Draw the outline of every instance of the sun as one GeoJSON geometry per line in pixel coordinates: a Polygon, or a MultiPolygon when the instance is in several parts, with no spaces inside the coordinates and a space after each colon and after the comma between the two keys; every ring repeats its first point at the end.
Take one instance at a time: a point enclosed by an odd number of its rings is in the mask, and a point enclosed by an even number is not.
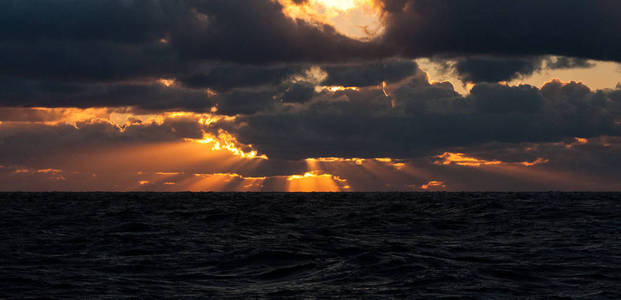
{"type": "Polygon", "coordinates": [[[305,1],[283,0],[274,0],[279,2],[283,7],[283,13],[294,20],[301,20],[316,24],[327,24],[332,26],[340,33],[354,39],[363,40],[369,40],[377,36],[383,32],[383,25],[381,21],[381,11],[375,0],[309,0],[305,1]]]}
{"type": "Polygon", "coordinates": [[[315,3],[323,6],[329,9],[335,9],[345,11],[355,8],[357,4],[356,2],[360,2],[361,1],[349,0],[312,0],[309,2],[315,2],[315,3]]]}

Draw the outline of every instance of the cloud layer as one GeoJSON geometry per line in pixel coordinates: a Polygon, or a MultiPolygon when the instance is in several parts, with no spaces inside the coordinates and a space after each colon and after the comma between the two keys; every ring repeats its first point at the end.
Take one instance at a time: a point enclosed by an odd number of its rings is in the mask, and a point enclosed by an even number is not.
{"type": "MultiPolygon", "coordinates": [[[[151,159],[193,179],[229,180],[255,188],[282,187],[291,175],[295,180],[326,180],[325,186],[358,189],[467,188],[458,178],[482,171],[457,164],[434,164],[443,153],[459,153],[458,157],[503,162],[487,168],[478,178],[492,180],[503,169],[503,180],[496,187],[542,187],[525,179],[530,175],[548,179],[546,185],[566,188],[581,180],[590,188],[618,187],[605,180],[619,170],[618,152],[621,133],[621,86],[597,91],[578,81],[551,80],[543,86],[505,83],[543,72],[597,68],[593,60],[621,62],[621,4],[615,0],[535,0],[513,1],[483,0],[376,0],[384,31],[372,39],[360,40],[346,36],[335,26],[286,16],[280,1],[266,0],[103,0],[0,0],[0,178],[16,188],[25,175],[45,186],[67,182],[77,174],[106,173],[106,182],[113,182],[113,172],[104,163],[95,163],[92,170],[58,157],[88,153],[105,161],[110,152],[156,147],[183,162],[183,166],[168,166],[165,158],[151,159]],[[451,83],[434,81],[414,61],[422,56],[444,66],[443,73],[460,79],[468,89],[460,94],[451,83]],[[216,167],[218,160],[190,154],[189,147],[199,152],[227,152],[231,165],[216,167]],[[178,158],[171,144],[201,163],[178,158]],[[312,169],[307,158],[320,158],[321,169],[312,169]],[[364,168],[375,177],[364,177],[357,168],[364,168]],[[578,167],[590,176],[574,175],[578,167]],[[512,178],[507,170],[523,175],[512,178]],[[249,161],[242,155],[254,153],[249,161]]],[[[159,182],[152,178],[136,178],[137,169],[145,170],[147,161],[121,167],[125,180],[159,182]]],[[[115,189],[119,182],[98,188],[115,189]]],[[[300,6],[306,1],[291,1],[300,6]]]]}

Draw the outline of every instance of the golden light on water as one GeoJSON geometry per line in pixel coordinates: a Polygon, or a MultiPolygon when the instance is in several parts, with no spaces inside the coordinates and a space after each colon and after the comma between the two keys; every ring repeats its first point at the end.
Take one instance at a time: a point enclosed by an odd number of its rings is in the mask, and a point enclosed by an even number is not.
{"type": "Polygon", "coordinates": [[[383,26],[381,20],[381,10],[374,0],[309,0],[299,4],[291,0],[277,0],[283,7],[283,13],[293,19],[300,20],[316,24],[325,24],[333,26],[338,32],[352,38],[363,40],[368,40],[377,36],[383,32],[383,26]]]}

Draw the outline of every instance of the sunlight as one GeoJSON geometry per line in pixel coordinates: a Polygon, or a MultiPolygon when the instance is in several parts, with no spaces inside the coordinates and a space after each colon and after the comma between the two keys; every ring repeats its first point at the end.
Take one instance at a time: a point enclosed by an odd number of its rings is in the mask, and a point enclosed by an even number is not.
{"type": "Polygon", "coordinates": [[[316,92],[327,91],[335,93],[337,92],[350,91],[358,91],[361,89],[357,87],[333,86],[316,86],[315,90],[316,92]]]}
{"type": "Polygon", "coordinates": [[[443,154],[435,157],[439,160],[436,160],[433,164],[446,166],[453,165],[469,167],[480,167],[484,166],[517,165],[527,167],[532,167],[538,165],[545,164],[549,163],[549,159],[542,158],[538,158],[531,162],[527,161],[519,162],[506,162],[495,160],[490,161],[467,156],[462,153],[457,153],[446,152],[443,154]]]}
{"type": "Polygon", "coordinates": [[[227,151],[241,158],[255,159],[259,159],[268,160],[268,157],[265,155],[258,155],[258,151],[254,150],[252,145],[243,146],[238,142],[236,138],[229,133],[221,129],[220,129],[217,136],[209,133],[204,133],[204,138],[199,140],[193,139],[186,139],[186,141],[191,142],[195,142],[201,144],[205,144],[210,145],[212,151],[221,151],[219,150],[227,151]]]}
{"type": "Polygon", "coordinates": [[[490,161],[469,157],[462,153],[454,153],[446,152],[443,154],[436,157],[440,159],[433,163],[437,165],[449,165],[454,164],[459,166],[478,167],[486,165],[499,165],[503,163],[503,162],[495,160],[494,161],[490,161]]]}
{"type": "Polygon", "coordinates": [[[314,1],[310,1],[323,6],[329,9],[345,10],[349,10],[357,6],[357,2],[361,2],[360,1],[350,0],[316,0],[314,1]]]}
{"type": "Polygon", "coordinates": [[[301,3],[297,3],[292,0],[277,0],[283,7],[283,13],[294,20],[303,20],[310,23],[331,25],[340,33],[355,39],[368,40],[376,37],[383,32],[383,25],[381,22],[381,11],[378,5],[372,0],[308,0],[301,3]]]}
{"type": "Polygon", "coordinates": [[[166,87],[170,87],[174,85],[176,81],[175,79],[167,79],[163,78],[158,80],[159,83],[166,87]]]}
{"type": "Polygon", "coordinates": [[[193,178],[189,178],[180,184],[186,189],[190,191],[239,191],[237,192],[261,191],[266,177],[247,177],[234,173],[215,173],[213,174],[194,174],[193,178]]]}
{"type": "Polygon", "coordinates": [[[351,188],[348,184],[347,180],[330,174],[323,174],[317,171],[311,171],[301,175],[294,175],[287,177],[287,192],[335,192],[346,191],[351,188]]]}

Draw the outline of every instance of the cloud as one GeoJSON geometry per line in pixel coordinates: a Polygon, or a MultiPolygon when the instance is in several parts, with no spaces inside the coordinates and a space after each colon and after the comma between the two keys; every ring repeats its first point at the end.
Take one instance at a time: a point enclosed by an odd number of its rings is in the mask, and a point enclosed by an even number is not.
{"type": "Polygon", "coordinates": [[[203,139],[203,127],[196,119],[183,118],[165,119],[161,124],[154,123],[146,124],[135,124],[123,127],[103,121],[80,122],[75,125],[62,123],[49,125],[42,123],[15,123],[9,122],[0,124],[0,153],[3,163],[13,164],[48,155],[60,155],[71,149],[90,149],[98,147],[105,147],[130,144],[139,145],[167,142],[178,142],[188,138],[193,139],[203,139]]]}
{"type": "Polygon", "coordinates": [[[328,77],[322,84],[329,86],[349,86],[362,87],[378,85],[385,81],[391,83],[400,81],[414,74],[417,70],[417,66],[415,62],[411,60],[400,60],[391,59],[387,60],[372,61],[367,63],[349,64],[345,64],[321,67],[327,73],[328,77]]]}
{"type": "Polygon", "coordinates": [[[494,83],[499,82],[507,82],[529,76],[542,71],[551,70],[584,68],[590,68],[595,67],[594,63],[586,59],[573,57],[555,56],[514,56],[510,57],[502,56],[486,56],[471,56],[451,58],[447,57],[442,58],[438,57],[433,60],[439,63],[445,73],[455,73],[459,79],[465,82],[475,83],[488,82],[494,83]]]}
{"type": "Polygon", "coordinates": [[[591,68],[596,65],[583,58],[561,57],[556,57],[554,58],[548,58],[546,61],[546,67],[550,69],[561,69],[582,68],[591,68]]]}
{"type": "Polygon", "coordinates": [[[147,109],[160,110],[182,109],[190,111],[208,111],[213,105],[205,90],[188,89],[176,86],[168,87],[158,82],[132,83],[96,83],[64,82],[44,80],[29,80],[16,78],[2,77],[0,81],[3,88],[0,91],[0,106],[75,107],[83,108],[94,107],[120,107],[135,106],[147,109]]]}
{"type": "Polygon", "coordinates": [[[468,98],[476,107],[476,111],[481,113],[502,114],[506,114],[514,112],[527,114],[540,112],[543,108],[545,100],[536,87],[525,85],[515,87],[511,87],[497,84],[480,84],[473,87],[468,98]]]}
{"type": "Polygon", "coordinates": [[[232,123],[222,125],[238,136],[241,142],[254,145],[272,157],[299,159],[310,157],[400,157],[418,157],[448,147],[466,147],[491,142],[517,143],[532,142],[551,142],[577,136],[584,137],[595,137],[603,135],[620,135],[617,91],[592,91],[581,83],[552,81],[539,89],[528,85],[508,86],[497,84],[480,84],[474,87],[470,95],[464,97],[455,93],[451,86],[441,83],[431,84],[415,77],[409,83],[395,89],[393,98],[387,98],[377,86],[354,91],[324,93],[296,110],[273,110],[254,115],[241,116],[232,123]],[[395,101],[396,107],[391,106],[391,100],[395,101]]]}
{"type": "MultiPolygon", "coordinates": [[[[587,172],[614,176],[615,157],[618,142],[603,142],[605,138],[615,141],[621,133],[621,89],[594,90],[579,82],[550,81],[542,87],[499,84],[545,70],[593,67],[592,59],[621,61],[619,31],[621,27],[621,5],[615,0],[573,0],[525,1],[377,0],[382,8],[383,34],[366,41],[349,38],[331,26],[287,17],[277,0],[162,0],[124,1],[33,0],[0,2],[0,164],[26,170],[66,170],[61,174],[69,180],[77,180],[66,166],[36,164],[36,160],[75,154],[81,150],[195,141],[220,135],[241,145],[219,144],[222,148],[238,147],[270,156],[270,160],[251,169],[236,165],[242,177],[273,177],[285,182],[288,175],[317,171],[346,180],[355,189],[368,186],[378,190],[440,185],[460,189],[459,176],[493,179],[499,174],[485,174],[433,165],[433,158],[444,153],[459,153],[482,160],[536,164],[519,178],[520,183],[528,182],[526,175],[546,167],[567,172],[577,164],[587,172]],[[450,83],[431,81],[412,59],[422,57],[454,62],[451,71],[473,87],[468,95],[459,95],[450,83]],[[371,160],[359,166],[352,161],[391,156],[396,162],[380,167],[393,186],[373,185],[376,179],[362,176],[357,168],[369,167],[371,160]],[[335,157],[352,164],[349,174],[305,169],[308,157],[335,157]],[[413,175],[410,162],[426,166],[429,170],[413,175]],[[390,172],[411,172],[404,180],[390,172]],[[185,112],[175,117],[165,113],[185,112]],[[588,140],[575,145],[576,138],[588,140]],[[522,151],[526,145],[537,150],[522,151]]],[[[173,171],[188,174],[205,172],[206,164],[189,168],[173,171]]],[[[570,186],[560,177],[537,172],[560,186],[570,186]]],[[[122,181],[155,181],[128,175],[122,181]]],[[[36,173],[29,174],[48,184],[44,175],[36,173]]],[[[114,174],[98,176],[114,183],[114,174]]],[[[13,172],[4,179],[20,182],[13,172]]],[[[228,170],[214,167],[213,175],[228,170]]],[[[206,143],[207,152],[215,146],[206,143]]],[[[466,183],[477,185],[474,178],[466,183]]]]}
{"type": "MultiPolygon", "coordinates": [[[[582,83],[552,81],[539,88],[527,85],[513,86],[490,83],[481,83],[474,86],[468,96],[459,95],[449,83],[430,83],[425,73],[418,68],[407,79],[385,86],[371,86],[348,90],[317,90],[307,80],[259,89],[234,89],[228,92],[210,94],[203,90],[188,89],[177,84],[167,87],[161,84],[143,85],[138,86],[158,91],[141,108],[157,109],[160,102],[165,108],[178,107],[189,110],[208,111],[214,104],[221,115],[237,116],[233,118],[219,118],[208,124],[199,122],[199,117],[184,119],[167,119],[162,123],[125,122],[122,126],[106,121],[113,109],[101,108],[105,111],[76,112],[87,115],[82,118],[70,118],[71,113],[54,110],[46,112],[39,109],[13,108],[1,113],[0,142],[8,146],[5,150],[8,158],[12,153],[22,155],[32,150],[31,140],[42,143],[41,149],[50,149],[96,143],[125,143],[135,141],[142,143],[181,140],[186,138],[201,139],[206,132],[218,136],[220,129],[229,132],[243,145],[251,145],[262,154],[278,159],[303,159],[311,157],[350,157],[371,158],[382,157],[405,158],[421,157],[446,152],[449,147],[473,147],[490,142],[513,143],[529,143],[556,142],[567,138],[580,137],[616,136],[620,134],[619,126],[621,95],[619,90],[593,91],[582,83]],[[16,124],[20,122],[48,122],[48,124],[16,124]],[[170,97],[157,98],[160,92],[169,93],[170,97]],[[54,120],[71,120],[67,125],[54,120]],[[196,95],[196,99],[178,94],[196,95]],[[168,101],[178,98],[180,103],[168,101]]],[[[115,91],[104,95],[114,95],[121,111],[141,98],[115,91]]],[[[53,96],[69,103],[75,98],[56,96],[51,92],[48,98],[53,96]]],[[[322,72],[318,69],[306,75],[322,72]]],[[[108,90],[97,85],[95,89],[108,90]]],[[[100,96],[102,102],[108,96],[100,96]]]]}
{"type": "Polygon", "coordinates": [[[257,87],[268,85],[278,85],[295,74],[303,71],[304,65],[271,66],[271,65],[266,66],[244,65],[235,64],[233,65],[226,65],[206,66],[206,70],[201,70],[200,66],[198,70],[194,71],[190,74],[184,75],[179,79],[184,85],[195,88],[210,88],[217,91],[229,91],[234,88],[257,87]]]}
{"type": "MultiPolygon", "coordinates": [[[[159,110],[179,109],[203,111],[212,105],[203,97],[206,89],[228,94],[233,104],[219,103],[233,114],[233,108],[243,101],[234,97],[248,92],[235,89],[277,89],[283,102],[304,103],[310,98],[310,86],[281,86],[283,82],[317,64],[328,75],[323,85],[362,87],[397,82],[412,75],[417,66],[409,60],[393,59],[397,56],[408,58],[435,56],[457,59],[456,70],[462,79],[473,82],[498,82],[529,74],[541,68],[589,67],[588,58],[620,61],[618,39],[611,38],[618,32],[621,9],[617,2],[608,0],[518,1],[504,3],[488,0],[478,0],[465,3],[445,0],[383,1],[385,29],[384,34],[369,41],[360,41],[342,35],[331,26],[292,19],[283,14],[281,4],[271,0],[208,1],[198,0],[165,1],[161,0],[131,1],[112,0],[106,1],[40,0],[36,1],[7,1],[0,4],[0,106],[72,106],[76,107],[103,106],[133,106],[159,110]],[[176,79],[179,86],[167,89],[148,84],[161,78],[176,79]],[[550,54],[567,56],[553,60],[541,57],[550,54]]],[[[241,104],[241,112],[260,111],[241,104]]],[[[257,95],[260,103],[272,103],[257,95]]]]}
{"type": "Polygon", "coordinates": [[[538,57],[532,58],[522,58],[518,57],[512,58],[486,57],[474,57],[472,58],[461,58],[457,59],[454,67],[456,72],[462,81],[467,82],[489,82],[510,81],[521,76],[529,75],[541,69],[542,58],[538,57]]]}
{"type": "Polygon", "coordinates": [[[384,0],[386,28],[383,42],[395,48],[402,55],[412,57],[420,57],[444,54],[460,56],[467,55],[502,55],[506,56],[543,55],[551,54],[564,56],[619,61],[621,57],[617,50],[620,45],[618,39],[611,39],[621,27],[621,6],[616,0],[559,0],[539,1],[535,0],[513,1],[476,0],[472,1],[431,0],[384,0]]]}

